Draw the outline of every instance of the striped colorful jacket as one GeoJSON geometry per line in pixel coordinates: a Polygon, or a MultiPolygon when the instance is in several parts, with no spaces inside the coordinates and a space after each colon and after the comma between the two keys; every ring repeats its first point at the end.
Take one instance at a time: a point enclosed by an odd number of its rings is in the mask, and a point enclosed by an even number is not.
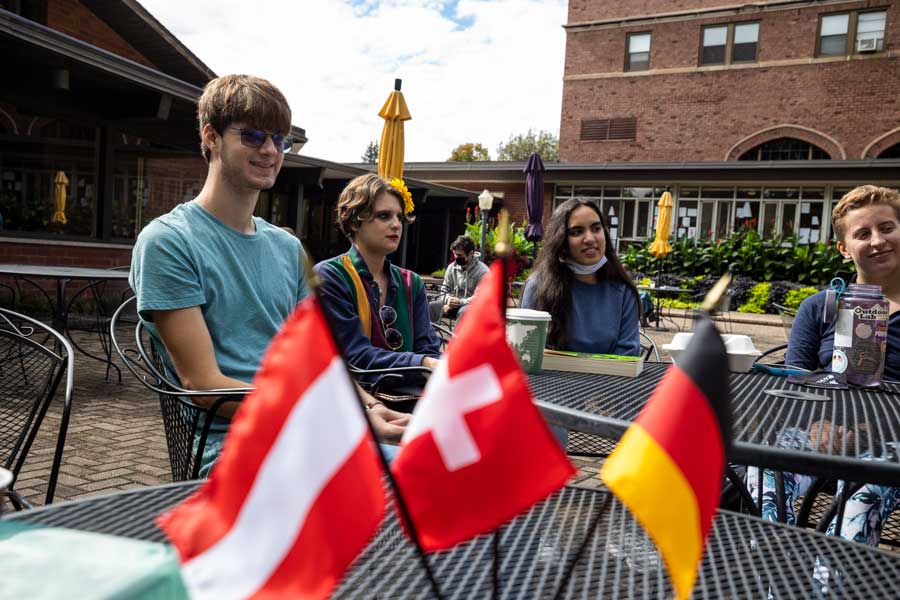
{"type": "Polygon", "coordinates": [[[431,326],[428,313],[428,303],[421,278],[411,271],[394,266],[386,259],[385,266],[390,274],[385,304],[394,307],[398,318],[392,326],[403,335],[403,345],[396,351],[389,349],[385,339],[384,326],[379,315],[380,289],[354,245],[348,252],[317,264],[315,269],[322,281],[320,290],[323,306],[331,318],[337,340],[351,364],[359,368],[370,369],[421,365],[424,356],[439,357],[440,343],[431,326]]]}

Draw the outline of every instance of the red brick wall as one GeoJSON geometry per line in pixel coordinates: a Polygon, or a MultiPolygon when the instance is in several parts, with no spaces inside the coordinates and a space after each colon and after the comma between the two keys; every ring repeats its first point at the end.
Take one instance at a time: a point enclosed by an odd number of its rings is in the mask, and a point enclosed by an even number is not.
{"type": "Polygon", "coordinates": [[[156,69],[155,65],[145,58],[117,33],[77,0],[49,0],[47,11],[47,25],[51,28],[138,63],[156,69]]]}
{"type": "Polygon", "coordinates": [[[568,13],[568,23],[575,23],[639,16],[660,14],[744,4],[746,2],[722,0],[569,0],[568,13]]]}
{"type": "Polygon", "coordinates": [[[79,246],[21,243],[8,240],[0,240],[0,254],[4,263],[68,266],[107,268],[131,264],[131,246],[123,246],[85,247],[79,246]]]}
{"type": "MultiPolygon", "coordinates": [[[[832,158],[840,158],[838,145],[845,150],[847,159],[860,159],[866,146],[896,126],[900,100],[900,2],[893,0],[887,13],[886,55],[865,55],[865,59],[785,66],[765,65],[772,61],[814,59],[819,13],[866,6],[861,2],[801,9],[749,13],[728,18],[699,19],[624,28],[572,31],[568,32],[559,154],[567,162],[723,160],[731,148],[744,138],[769,127],[788,124],[821,132],[824,136],[812,134],[807,138],[832,154],[832,158]],[[758,66],[747,68],[720,68],[697,70],[702,25],[759,20],[758,66]],[[580,142],[581,120],[637,116],[637,139],[633,142],[580,142]],[[638,31],[652,31],[650,74],[578,79],[573,76],[623,73],[626,33],[638,31]]],[[[590,18],[601,18],[625,3],[628,14],[641,13],[634,6],[669,12],[674,2],[613,2],[574,0],[570,4],[570,23],[573,11],[597,13],[590,18]]],[[[692,7],[715,3],[693,2],[692,7]]]]}

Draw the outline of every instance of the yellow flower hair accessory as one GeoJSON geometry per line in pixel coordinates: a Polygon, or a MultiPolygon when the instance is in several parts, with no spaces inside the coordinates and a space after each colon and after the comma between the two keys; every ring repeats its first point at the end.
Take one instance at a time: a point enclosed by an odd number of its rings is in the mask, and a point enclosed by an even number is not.
{"type": "Polygon", "coordinates": [[[412,196],[405,183],[401,178],[392,178],[389,183],[400,192],[404,202],[404,214],[408,214],[414,211],[415,208],[412,196]]]}

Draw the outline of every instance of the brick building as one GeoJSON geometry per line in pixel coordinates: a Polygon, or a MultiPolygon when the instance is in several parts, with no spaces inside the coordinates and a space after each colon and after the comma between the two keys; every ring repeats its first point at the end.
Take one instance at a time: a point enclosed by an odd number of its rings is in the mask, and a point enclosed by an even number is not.
{"type": "Polygon", "coordinates": [[[900,155],[900,0],[833,1],[778,1],[730,4],[719,0],[625,0],[618,2],[571,0],[569,5],[560,142],[561,160],[576,163],[634,161],[719,161],[794,158],[847,160],[900,155]]]}
{"type": "MultiPolygon", "coordinates": [[[[675,199],[673,237],[718,238],[749,227],[768,237],[794,235],[803,244],[829,239],[831,206],[849,189],[863,183],[900,187],[900,0],[783,0],[728,4],[727,0],[569,0],[560,136],[560,163],[546,163],[545,217],[556,204],[571,197],[594,198],[609,217],[616,217],[618,240],[627,243],[646,240],[655,233],[655,204],[663,190],[670,189],[675,199]]],[[[407,170],[416,177],[475,190],[498,190],[517,221],[524,217],[524,177],[521,163],[412,163],[407,170]]]]}
{"type": "MultiPolygon", "coordinates": [[[[150,220],[198,194],[206,177],[206,165],[199,153],[195,104],[203,86],[216,75],[135,0],[0,0],[0,75],[5,83],[0,89],[0,262],[107,267],[129,264],[133,239],[150,220]],[[61,172],[66,178],[65,224],[53,223],[55,180],[61,172]]],[[[273,188],[261,194],[256,213],[274,224],[295,228],[316,260],[344,251],[348,243],[333,224],[333,206],[346,181],[369,170],[298,154],[307,139],[303,128],[293,126],[291,134],[296,141],[273,188]]],[[[450,212],[462,213],[468,192],[413,180],[407,181],[421,214],[404,239],[400,261],[412,268],[434,269],[439,265],[419,262],[443,236],[422,235],[423,224],[444,225],[450,212]]]]}

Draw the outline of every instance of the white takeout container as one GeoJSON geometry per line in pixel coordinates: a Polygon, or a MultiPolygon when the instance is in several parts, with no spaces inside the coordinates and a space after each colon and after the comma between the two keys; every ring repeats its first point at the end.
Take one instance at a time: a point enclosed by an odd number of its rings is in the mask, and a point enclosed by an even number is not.
{"type": "MultiPolygon", "coordinates": [[[[756,350],[750,337],[745,335],[723,334],[722,338],[725,344],[728,355],[729,370],[735,372],[750,372],[755,359],[763,353],[756,350]]],[[[670,355],[677,365],[682,352],[687,348],[693,333],[686,332],[676,334],[671,342],[662,346],[670,355]]]]}

